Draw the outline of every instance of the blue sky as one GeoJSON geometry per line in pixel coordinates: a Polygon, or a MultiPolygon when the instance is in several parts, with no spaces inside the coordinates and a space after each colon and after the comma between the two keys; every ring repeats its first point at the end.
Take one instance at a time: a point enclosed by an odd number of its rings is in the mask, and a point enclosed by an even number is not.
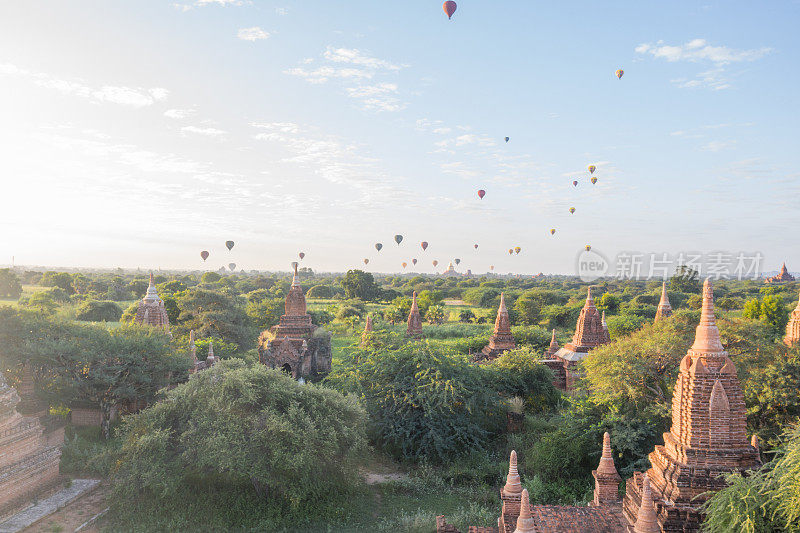
{"type": "Polygon", "coordinates": [[[783,261],[800,270],[796,228],[800,226],[798,132],[799,3],[795,2],[614,2],[462,1],[450,22],[437,1],[188,1],[182,2],[7,2],[0,6],[0,169],[6,200],[0,214],[0,262],[74,266],[165,268],[215,268],[232,261],[246,269],[286,269],[299,251],[307,253],[304,263],[316,269],[342,271],[370,258],[369,270],[399,271],[401,262],[419,258],[417,270],[431,272],[456,257],[476,272],[573,272],[576,254],[588,243],[610,258],[619,252],[760,251],[770,271],[783,261]],[[597,186],[589,184],[588,164],[596,164],[597,186]],[[509,258],[506,250],[519,244],[524,252],[509,258]],[[391,239],[398,232],[407,238],[399,248],[391,239]],[[238,242],[232,253],[223,248],[227,238],[238,242]],[[202,249],[212,252],[207,264],[198,259],[202,249]],[[417,244],[424,239],[431,245],[424,254],[417,244]]]}

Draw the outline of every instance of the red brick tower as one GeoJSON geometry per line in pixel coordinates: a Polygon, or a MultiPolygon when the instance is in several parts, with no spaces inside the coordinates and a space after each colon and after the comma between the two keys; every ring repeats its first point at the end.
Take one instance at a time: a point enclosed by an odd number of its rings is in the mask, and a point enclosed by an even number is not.
{"type": "Polygon", "coordinates": [[[602,317],[595,306],[591,290],[589,286],[586,300],[583,308],[580,313],[577,323],[575,333],[571,342],[567,343],[564,347],[569,351],[577,353],[588,353],[589,350],[604,343],[606,338],[602,322],[602,317]]]}
{"type": "MultiPolygon", "coordinates": [[[[748,441],[745,430],[746,413],[743,395],[734,364],[722,346],[714,314],[713,289],[709,278],[704,283],[702,312],[694,343],[681,363],[679,376],[674,391],[671,431],[664,434],[664,445],[657,447],[648,457],[652,466],[647,472],[658,517],[659,531],[668,532],[679,531],[684,533],[698,530],[702,517],[697,509],[708,498],[702,494],[725,487],[721,474],[732,472],[742,472],[760,466],[758,451],[748,441]]],[[[635,473],[633,478],[628,480],[623,508],[628,524],[636,524],[643,493],[643,473],[635,473]]]]}
{"type": "Polygon", "coordinates": [[[668,298],[666,287],[666,282],[663,282],[662,287],[662,292],[660,301],[658,305],[657,312],[655,318],[655,323],[663,319],[670,317],[672,314],[672,310],[671,305],[668,298]]]}
{"type": "Polygon", "coordinates": [[[373,327],[373,323],[371,317],[371,315],[367,315],[366,321],[365,328],[362,334],[362,343],[366,341],[370,333],[374,331],[373,327]]]}
{"type": "Polygon", "coordinates": [[[617,505],[620,503],[619,490],[619,483],[622,481],[615,467],[610,442],[610,436],[608,432],[604,432],[602,455],[597,469],[591,472],[595,480],[594,498],[591,505],[595,506],[610,505],[617,505]]]}
{"type": "Polygon", "coordinates": [[[501,297],[493,334],[490,339],[489,343],[481,352],[483,358],[490,360],[498,357],[505,351],[516,347],[515,341],[511,332],[509,315],[507,309],[504,298],[504,293],[501,293],[501,297]]]}
{"type": "Polygon", "coordinates": [[[783,341],[787,346],[792,346],[800,343],[800,300],[798,300],[798,304],[792,312],[786,328],[786,334],[783,341]]]}
{"type": "Polygon", "coordinates": [[[549,346],[544,355],[544,359],[551,359],[556,353],[560,348],[555,335],[555,329],[552,329],[552,335],[551,340],[549,346]]]}
{"type": "Polygon", "coordinates": [[[411,337],[418,338],[422,338],[422,324],[417,303],[417,294],[415,290],[413,293],[412,307],[411,307],[407,322],[407,335],[411,337]]]}

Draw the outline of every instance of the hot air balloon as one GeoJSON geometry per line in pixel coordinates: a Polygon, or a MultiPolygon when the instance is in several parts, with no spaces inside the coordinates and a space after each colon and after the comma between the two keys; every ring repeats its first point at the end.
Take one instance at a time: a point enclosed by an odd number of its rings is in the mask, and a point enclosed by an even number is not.
{"type": "Polygon", "coordinates": [[[407,267],[407,263],[405,262],[404,263],[403,261],[402,266],[404,269],[407,267]]]}
{"type": "Polygon", "coordinates": [[[510,139],[507,135],[504,139],[506,143],[508,143],[510,139]]]}
{"type": "Polygon", "coordinates": [[[551,228],[550,230],[550,234],[553,235],[556,233],[556,229],[555,228],[551,228]]]}
{"type": "Polygon", "coordinates": [[[624,75],[624,71],[621,69],[617,69],[619,70],[616,70],[615,74],[619,80],[624,75]]]}
{"type": "Polygon", "coordinates": [[[201,257],[204,262],[206,261],[206,260],[209,256],[209,252],[207,251],[201,251],[200,254],[201,257]]]}
{"type": "Polygon", "coordinates": [[[434,267],[438,266],[438,260],[433,260],[432,263],[434,267]]]}
{"type": "Polygon", "coordinates": [[[591,245],[587,244],[585,247],[586,252],[591,250],[591,245]]]}
{"type": "Polygon", "coordinates": [[[423,250],[424,251],[425,251],[429,245],[429,243],[425,241],[423,241],[421,242],[421,246],[423,250]]]}
{"type": "Polygon", "coordinates": [[[416,265],[418,261],[415,257],[413,260],[412,258],[412,264],[415,265],[416,265]]]}
{"type": "Polygon", "coordinates": [[[234,246],[234,241],[230,240],[227,240],[225,244],[228,250],[230,251],[234,246]]]}
{"type": "Polygon", "coordinates": [[[306,254],[304,252],[300,252],[298,255],[301,261],[303,260],[306,254]]]}
{"type": "Polygon", "coordinates": [[[452,16],[455,12],[457,8],[457,5],[455,1],[450,0],[443,2],[443,9],[446,14],[447,14],[449,20],[452,16]]]}
{"type": "Polygon", "coordinates": [[[509,249],[508,251],[509,255],[513,255],[514,251],[513,249],[509,249]]]}
{"type": "Polygon", "coordinates": [[[494,265],[490,265],[490,270],[494,270],[494,265]]]}
{"type": "Polygon", "coordinates": [[[486,192],[485,190],[479,190],[478,193],[479,198],[481,199],[485,196],[486,192]]]}
{"type": "Polygon", "coordinates": [[[519,254],[521,251],[521,247],[518,246],[514,248],[514,252],[517,254],[519,254]]]}
{"type": "Polygon", "coordinates": [[[398,234],[399,235],[395,235],[394,239],[397,244],[399,246],[403,239],[403,236],[398,234]]]}
{"type": "Polygon", "coordinates": [[[458,265],[460,264],[461,260],[460,258],[455,258],[457,259],[454,259],[455,264],[458,265]]]}
{"type": "Polygon", "coordinates": [[[576,210],[575,207],[570,207],[569,210],[570,213],[573,214],[574,214],[575,210],[576,210]]]}
{"type": "Polygon", "coordinates": [[[479,245],[478,244],[474,244],[474,249],[478,249],[479,245]]]}
{"type": "Polygon", "coordinates": [[[578,183],[578,181],[576,180],[572,182],[573,186],[576,187],[577,187],[578,183]]]}
{"type": "Polygon", "coordinates": [[[596,177],[592,177],[591,180],[590,180],[593,185],[596,184],[597,180],[597,178],[596,177]]]}
{"type": "Polygon", "coordinates": [[[364,258],[363,261],[366,266],[369,263],[369,259],[368,258],[364,258]]]}
{"type": "Polygon", "coordinates": [[[595,172],[596,168],[596,166],[594,165],[589,165],[588,168],[589,171],[592,175],[595,172]]]}
{"type": "Polygon", "coordinates": [[[375,247],[378,252],[380,252],[383,246],[382,243],[377,243],[376,242],[375,247]]]}
{"type": "Polygon", "coordinates": [[[231,271],[235,270],[236,266],[236,263],[229,263],[229,265],[228,266],[231,271]]]}

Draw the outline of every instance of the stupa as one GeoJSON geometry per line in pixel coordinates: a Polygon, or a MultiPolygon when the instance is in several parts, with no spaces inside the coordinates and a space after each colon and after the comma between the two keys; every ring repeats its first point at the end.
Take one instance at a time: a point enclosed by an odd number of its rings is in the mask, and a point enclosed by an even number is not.
{"type": "Polygon", "coordinates": [[[139,302],[137,311],[134,321],[140,324],[144,324],[161,328],[169,332],[169,320],[164,303],[159,296],[155,287],[153,274],[151,272],[147,291],[145,295],[139,302]]]}
{"type": "Polygon", "coordinates": [[[670,302],[668,296],[666,286],[666,282],[662,282],[662,292],[660,301],[658,305],[656,314],[655,319],[655,323],[663,319],[670,317],[672,314],[672,310],[670,302]]]}
{"type": "Polygon", "coordinates": [[[371,315],[367,315],[365,326],[364,330],[362,334],[362,343],[366,342],[370,334],[374,331],[373,326],[371,315]]]}
{"type": "Polygon", "coordinates": [[[422,338],[422,323],[417,302],[417,293],[413,291],[412,303],[407,322],[407,336],[415,338],[422,338]]]}
{"type": "Polygon", "coordinates": [[[790,282],[795,281],[795,278],[789,273],[784,261],[778,274],[774,276],[766,278],[766,283],[777,283],[790,282]]]}
{"type": "Polygon", "coordinates": [[[461,275],[456,271],[454,266],[452,262],[449,262],[449,263],[446,269],[442,274],[442,276],[449,277],[460,277],[461,275]]]}
{"type": "Polygon", "coordinates": [[[60,444],[50,443],[38,418],[22,416],[16,409],[20,399],[16,391],[8,385],[1,371],[0,374],[0,517],[20,507],[32,498],[54,487],[59,481],[60,444]]]}
{"type": "Polygon", "coordinates": [[[560,347],[556,339],[555,330],[553,328],[551,340],[548,348],[544,354],[544,359],[552,359],[558,351],[560,347]]]}
{"type": "Polygon", "coordinates": [[[330,371],[332,361],[331,336],[313,324],[311,317],[307,312],[306,303],[302,288],[298,280],[297,266],[295,263],[293,280],[285,301],[285,314],[280,317],[279,324],[261,333],[258,346],[259,360],[267,366],[284,370],[296,379],[301,377],[306,378],[330,371]]]}
{"type": "Polygon", "coordinates": [[[761,463],[757,448],[748,441],[746,434],[746,412],[742,390],[734,364],[721,344],[719,332],[715,321],[712,284],[708,278],[704,283],[702,311],[694,343],[680,364],[680,373],[673,393],[672,412],[672,426],[669,432],[664,434],[664,445],[657,446],[649,456],[651,467],[645,475],[638,471],[627,482],[623,510],[629,526],[627,531],[690,532],[699,531],[702,518],[699,508],[708,499],[708,492],[718,490],[726,486],[722,475],[731,472],[742,472],[759,467],[761,463]],[[650,524],[649,511],[641,513],[641,507],[649,505],[647,490],[648,483],[657,516],[657,530],[650,524]]]}
{"type": "Polygon", "coordinates": [[[786,334],[783,341],[787,346],[789,346],[800,344],[800,299],[799,299],[796,307],[792,312],[786,328],[786,334]]]}
{"type": "Polygon", "coordinates": [[[484,347],[479,356],[480,360],[492,360],[498,357],[506,350],[514,349],[516,345],[514,338],[511,332],[510,321],[504,298],[504,292],[501,296],[493,334],[490,338],[488,345],[484,347]]]}

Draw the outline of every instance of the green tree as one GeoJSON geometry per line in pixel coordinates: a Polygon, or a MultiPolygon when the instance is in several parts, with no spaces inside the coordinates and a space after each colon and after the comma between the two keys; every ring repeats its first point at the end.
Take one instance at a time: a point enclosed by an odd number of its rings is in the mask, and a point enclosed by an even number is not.
{"type": "Polygon", "coordinates": [[[459,312],[459,320],[464,323],[469,323],[475,320],[476,317],[474,312],[469,309],[465,309],[459,312]]]}
{"type": "Polygon", "coordinates": [[[58,296],[54,289],[49,290],[39,291],[35,292],[25,299],[20,301],[20,304],[27,308],[39,311],[44,314],[49,315],[55,312],[59,305],[57,300],[58,296]]]}
{"type": "Polygon", "coordinates": [[[91,290],[92,282],[89,278],[82,274],[76,273],[73,277],[71,286],[75,294],[84,295],[88,293],[91,290]]]}
{"type": "Polygon", "coordinates": [[[258,334],[258,326],[251,320],[246,311],[246,300],[239,296],[230,296],[217,291],[200,288],[193,288],[177,295],[176,300],[180,313],[177,321],[173,328],[178,334],[188,334],[189,330],[194,330],[197,337],[216,337],[238,344],[241,350],[245,350],[255,345],[258,334]]]}
{"type": "Polygon", "coordinates": [[[44,272],[40,281],[40,286],[51,287],[57,287],[62,289],[68,293],[66,294],[73,294],[74,290],[72,284],[73,277],[67,272],[46,271],[44,272]]]}
{"type": "Polygon", "coordinates": [[[445,310],[443,306],[439,305],[431,305],[425,313],[425,319],[431,324],[442,324],[445,320],[445,310]]]}
{"type": "Polygon", "coordinates": [[[270,328],[278,323],[285,310],[285,300],[274,298],[267,298],[265,299],[258,299],[248,302],[246,309],[247,315],[258,330],[262,331],[270,328]]]}
{"type": "Polygon", "coordinates": [[[676,291],[690,293],[699,293],[701,289],[701,283],[699,279],[699,272],[686,265],[680,265],[676,270],[676,272],[670,279],[669,285],[670,291],[676,291]]]}
{"type": "Polygon", "coordinates": [[[116,322],[120,321],[123,311],[117,303],[112,301],[107,301],[87,300],[80,305],[77,309],[76,319],[84,321],[105,322],[116,322]]]}
{"type": "Polygon", "coordinates": [[[597,304],[597,308],[602,311],[606,311],[610,314],[616,314],[620,311],[621,299],[617,296],[609,292],[606,292],[599,298],[597,304]]]}
{"type": "Polygon", "coordinates": [[[359,270],[349,270],[340,283],[345,292],[346,297],[350,299],[359,299],[363,301],[372,301],[380,294],[380,288],[376,283],[372,274],[359,270]]]}
{"type": "Polygon", "coordinates": [[[764,296],[761,305],[761,320],[772,327],[777,336],[783,333],[788,322],[789,314],[782,297],[777,294],[764,296]]]}
{"type": "Polygon", "coordinates": [[[13,299],[18,299],[22,293],[22,286],[18,277],[11,269],[5,268],[0,270],[0,298],[13,299]]]}
{"type": "Polygon", "coordinates": [[[222,277],[221,275],[213,271],[209,271],[204,273],[201,277],[201,283],[207,284],[211,284],[219,282],[222,277]]]}

